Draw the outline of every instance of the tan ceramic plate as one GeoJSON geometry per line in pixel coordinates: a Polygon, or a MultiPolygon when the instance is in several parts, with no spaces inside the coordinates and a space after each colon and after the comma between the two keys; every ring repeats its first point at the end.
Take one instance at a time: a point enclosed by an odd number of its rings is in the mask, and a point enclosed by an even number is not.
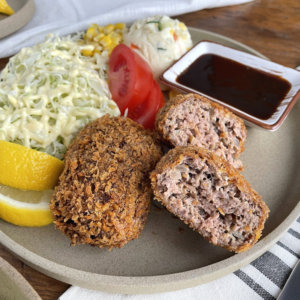
{"type": "Polygon", "coordinates": [[[34,0],[7,0],[7,3],[13,8],[15,12],[13,15],[9,16],[0,13],[0,39],[16,31],[26,25],[32,18],[34,14],[35,9],[34,0]]]}
{"type": "Polygon", "coordinates": [[[13,299],[34,300],[42,300],[37,293],[19,272],[12,266],[6,261],[0,257],[0,280],[1,284],[0,293],[0,299],[13,299]]]}
{"type": "MultiPolygon", "coordinates": [[[[185,288],[210,281],[234,271],[248,263],[263,253],[280,238],[300,213],[300,206],[298,202],[300,198],[300,117],[300,105],[296,105],[281,129],[275,132],[270,132],[249,127],[245,153],[241,156],[245,165],[245,176],[268,204],[271,210],[262,239],[251,249],[246,252],[235,255],[223,249],[213,246],[206,241],[165,210],[160,208],[157,204],[153,205],[145,229],[139,238],[129,243],[123,248],[110,251],[84,245],[71,248],[69,239],[54,229],[52,225],[42,228],[22,228],[0,221],[0,242],[28,264],[46,274],[59,280],[84,287],[110,292],[121,293],[151,293],[185,288]]],[[[204,39],[214,41],[261,56],[259,53],[237,42],[215,34],[201,30],[191,29],[194,42],[204,39]]]]}

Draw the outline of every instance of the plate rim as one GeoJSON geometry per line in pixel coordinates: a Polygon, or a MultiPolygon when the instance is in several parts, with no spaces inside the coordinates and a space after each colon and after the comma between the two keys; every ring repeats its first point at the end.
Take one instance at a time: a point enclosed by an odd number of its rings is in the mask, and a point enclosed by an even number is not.
{"type": "Polygon", "coordinates": [[[300,213],[300,201],[283,222],[270,233],[251,248],[245,252],[240,253],[215,263],[199,268],[192,270],[170,274],[151,276],[122,276],[106,275],[79,270],[74,268],[62,265],[40,256],[20,245],[1,231],[0,232],[0,238],[2,245],[15,254],[18,258],[37,270],[51,277],[70,284],[86,288],[112,293],[135,294],[146,294],[173,291],[200,285],[225,276],[248,264],[268,250],[272,245],[276,243],[291,225],[298,217],[300,213]]]}
{"type": "Polygon", "coordinates": [[[23,294],[23,296],[26,296],[26,299],[35,300],[42,300],[41,298],[35,290],[31,285],[17,269],[6,260],[2,257],[0,257],[0,268],[1,272],[5,274],[10,280],[14,282],[19,289],[23,294]]]}
{"type": "Polygon", "coordinates": [[[0,21],[1,27],[5,28],[6,25],[9,29],[6,31],[0,32],[0,40],[6,37],[15,32],[26,25],[33,17],[35,10],[35,4],[34,0],[25,0],[23,6],[17,11],[13,14],[9,16],[8,16],[0,21]],[[13,26],[9,25],[12,23],[16,24],[13,26]]]}
{"type": "MultiPolygon", "coordinates": [[[[20,245],[0,230],[0,243],[23,261],[37,270],[51,277],[73,285],[78,285],[81,287],[99,290],[106,292],[113,293],[139,294],[164,292],[177,290],[203,284],[231,273],[248,264],[268,250],[272,245],[276,243],[298,217],[300,214],[300,202],[297,203],[280,225],[279,225],[250,249],[245,252],[239,253],[215,263],[199,268],[187,271],[163,275],[145,276],[123,276],[105,275],[81,270],[70,267],[54,262],[35,253],[20,245]]],[[[190,31],[206,34],[229,41],[260,57],[267,59],[264,55],[244,44],[222,35],[213,32],[191,27],[188,27],[190,31]]]]}

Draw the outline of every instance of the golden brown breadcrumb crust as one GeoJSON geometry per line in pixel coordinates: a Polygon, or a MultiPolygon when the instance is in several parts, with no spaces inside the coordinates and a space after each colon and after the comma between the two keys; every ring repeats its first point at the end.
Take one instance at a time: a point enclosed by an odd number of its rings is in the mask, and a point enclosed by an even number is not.
{"type": "Polygon", "coordinates": [[[162,156],[162,152],[160,144],[154,133],[145,130],[142,126],[127,118],[121,117],[111,117],[107,115],[90,123],[83,128],[69,147],[65,157],[65,166],[55,190],[50,206],[54,217],[56,227],[70,238],[72,244],[89,244],[101,247],[121,247],[129,241],[138,237],[144,227],[149,210],[151,195],[149,173],[155,166],[157,162],[162,156]]]}
{"type": "MultiPolygon", "coordinates": [[[[240,124],[242,131],[247,132],[245,125],[242,119],[237,116],[229,110],[223,106],[215,102],[214,102],[203,96],[196,94],[188,93],[190,94],[180,94],[166,102],[166,103],[159,111],[156,116],[155,127],[157,131],[160,135],[163,140],[168,143],[172,145],[172,143],[170,138],[166,132],[165,124],[169,116],[176,107],[182,103],[188,100],[192,97],[192,98],[197,99],[202,102],[208,103],[212,108],[222,111],[224,115],[231,119],[240,124]]],[[[243,152],[245,148],[244,149],[245,140],[240,141],[240,147],[239,152],[236,153],[236,158],[238,158],[239,154],[243,152]]],[[[223,132],[222,137],[226,138],[224,135],[227,133],[223,132]]]]}
{"type": "MultiPolygon", "coordinates": [[[[163,156],[156,166],[155,170],[152,171],[150,175],[152,187],[155,198],[164,205],[165,205],[162,200],[162,196],[159,190],[157,182],[158,175],[162,173],[167,169],[172,169],[182,161],[186,156],[195,159],[199,158],[206,159],[211,164],[215,165],[216,169],[218,172],[227,174],[229,178],[229,182],[234,184],[242,192],[249,194],[252,200],[259,205],[262,211],[262,216],[256,231],[254,234],[255,238],[236,249],[231,248],[233,247],[223,247],[231,251],[233,251],[237,253],[242,252],[252,247],[260,237],[269,213],[269,208],[258,193],[254,190],[243,176],[223,158],[216,155],[211,151],[195,146],[178,146],[169,151],[166,155],[163,156]]],[[[170,207],[166,206],[167,209],[172,213],[174,213],[170,207]]],[[[182,219],[187,225],[191,225],[189,223],[182,219]]],[[[206,238],[211,242],[211,239],[206,238]]]]}

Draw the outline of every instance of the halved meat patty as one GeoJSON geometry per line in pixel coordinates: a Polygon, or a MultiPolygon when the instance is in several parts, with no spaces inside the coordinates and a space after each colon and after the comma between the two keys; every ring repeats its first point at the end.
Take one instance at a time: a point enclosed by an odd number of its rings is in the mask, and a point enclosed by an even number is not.
{"type": "Polygon", "coordinates": [[[215,154],[223,157],[236,168],[241,169],[243,168],[242,162],[238,158],[240,154],[244,149],[244,145],[247,133],[243,120],[238,117],[222,106],[209,100],[205,97],[195,94],[187,94],[185,95],[179,95],[169,100],[163,108],[159,112],[156,118],[156,128],[162,139],[174,146],[178,146],[195,145],[213,151],[215,154]]]}
{"type": "Polygon", "coordinates": [[[169,151],[160,161],[151,175],[151,180],[155,198],[159,201],[172,213],[178,217],[212,243],[235,252],[241,252],[251,247],[260,237],[265,221],[268,216],[269,209],[258,194],[250,185],[239,172],[222,158],[205,149],[194,146],[179,146],[169,151]]]}

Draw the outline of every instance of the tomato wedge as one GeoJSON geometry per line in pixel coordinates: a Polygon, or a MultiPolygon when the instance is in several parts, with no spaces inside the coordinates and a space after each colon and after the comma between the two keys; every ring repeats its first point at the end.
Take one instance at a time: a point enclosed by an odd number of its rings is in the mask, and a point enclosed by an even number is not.
{"type": "Polygon", "coordinates": [[[153,84],[151,90],[146,99],[146,100],[132,110],[128,110],[128,117],[141,124],[146,128],[150,129],[154,129],[155,125],[155,118],[158,111],[164,104],[164,97],[159,86],[156,81],[153,80],[153,84]]]}
{"type": "Polygon", "coordinates": [[[120,44],[115,47],[111,54],[109,61],[108,78],[110,91],[113,99],[117,104],[122,114],[124,113],[125,109],[131,110],[133,109],[143,102],[149,93],[152,86],[153,76],[151,68],[145,60],[130,48],[123,44],[120,44]]]}

